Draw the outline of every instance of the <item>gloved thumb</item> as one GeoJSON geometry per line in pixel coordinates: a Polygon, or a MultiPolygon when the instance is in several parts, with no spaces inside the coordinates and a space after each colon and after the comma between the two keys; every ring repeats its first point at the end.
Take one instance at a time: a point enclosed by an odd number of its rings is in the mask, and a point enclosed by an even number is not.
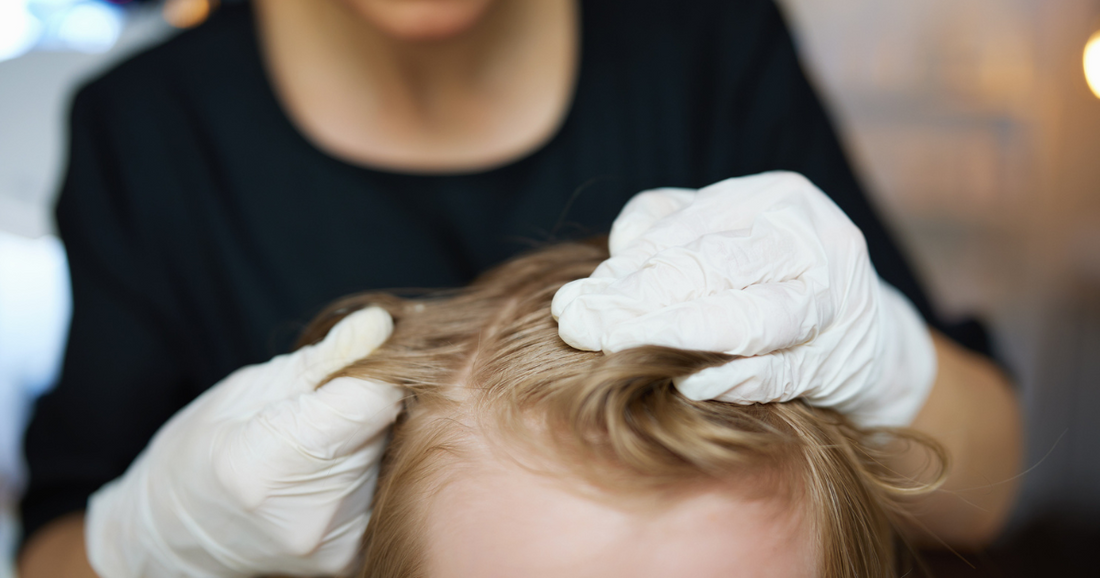
{"type": "Polygon", "coordinates": [[[306,369],[298,378],[299,382],[309,385],[311,389],[328,375],[368,355],[385,342],[393,332],[393,319],[386,310],[379,307],[369,307],[350,314],[335,325],[319,343],[304,347],[294,354],[302,356],[302,367],[306,369]]]}
{"type": "Polygon", "coordinates": [[[216,454],[214,468],[223,484],[245,507],[256,508],[268,498],[272,485],[306,477],[315,477],[326,472],[329,477],[347,469],[349,483],[381,458],[385,429],[393,423],[401,408],[402,390],[394,386],[342,376],[327,383],[315,391],[303,392],[273,404],[245,422],[222,445],[222,450],[216,454]],[[350,461],[339,459],[355,455],[350,461]]]}
{"type": "MultiPolygon", "coordinates": [[[[303,392],[274,404],[244,423],[220,445],[222,450],[214,453],[214,470],[221,485],[234,499],[234,503],[250,511],[264,510],[274,517],[266,531],[286,551],[304,555],[314,552],[323,540],[337,510],[348,500],[357,500],[366,484],[372,484],[385,447],[386,430],[400,412],[402,391],[394,386],[342,376],[313,391],[303,392]]],[[[360,505],[353,504],[348,512],[355,514],[368,507],[368,493],[360,505]]]]}
{"type": "Polygon", "coordinates": [[[405,395],[402,389],[392,385],[349,377],[339,377],[328,382],[315,391],[302,393],[268,408],[257,417],[258,425],[268,428],[299,452],[320,460],[328,460],[347,455],[380,437],[395,420],[401,409],[401,403],[405,395]]]}

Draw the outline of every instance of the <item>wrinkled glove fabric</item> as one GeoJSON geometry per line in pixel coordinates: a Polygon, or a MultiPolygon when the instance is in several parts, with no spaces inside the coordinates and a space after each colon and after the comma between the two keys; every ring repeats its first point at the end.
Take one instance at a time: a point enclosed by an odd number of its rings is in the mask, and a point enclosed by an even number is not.
{"type": "Polygon", "coordinates": [[[352,564],[369,517],[369,507],[389,426],[400,410],[402,391],[393,386],[341,377],[317,387],[329,374],[370,353],[390,336],[393,321],[383,309],[371,308],[353,313],[337,324],[321,342],[264,363],[239,369],[199,397],[168,421],[122,477],[104,486],[90,498],[85,527],[89,561],[103,578],[230,576],[250,576],[268,574],[332,575],[352,564]]]}
{"type": "Polygon", "coordinates": [[[732,362],[677,379],[678,390],[688,398],[749,404],[803,400],[814,405],[839,409],[863,426],[903,426],[911,423],[926,399],[935,377],[936,359],[929,331],[910,301],[876,276],[861,232],[829,197],[800,175],[783,171],[726,180],[697,191],[682,189],[660,189],[640,193],[627,204],[613,226],[609,242],[611,255],[590,277],[567,284],[556,294],[552,308],[562,339],[578,349],[611,352],[644,345],[722,352],[738,356],[732,362]]]}

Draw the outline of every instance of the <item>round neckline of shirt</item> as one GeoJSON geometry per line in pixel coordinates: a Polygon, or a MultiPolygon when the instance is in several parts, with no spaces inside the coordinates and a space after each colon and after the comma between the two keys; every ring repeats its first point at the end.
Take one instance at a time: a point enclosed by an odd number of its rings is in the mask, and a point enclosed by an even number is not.
{"type": "Polygon", "coordinates": [[[370,174],[388,177],[431,180],[485,177],[511,171],[535,161],[556,146],[572,128],[583,86],[587,84],[586,73],[587,48],[591,45],[587,37],[586,1],[579,3],[579,41],[576,76],[564,114],[550,135],[534,147],[500,163],[463,170],[431,171],[404,170],[354,161],[329,152],[313,142],[297,126],[280,100],[264,61],[254,13],[250,3],[244,2],[239,5],[243,10],[248,36],[248,56],[256,67],[263,100],[280,128],[291,135],[296,144],[315,156],[345,168],[370,174]]]}

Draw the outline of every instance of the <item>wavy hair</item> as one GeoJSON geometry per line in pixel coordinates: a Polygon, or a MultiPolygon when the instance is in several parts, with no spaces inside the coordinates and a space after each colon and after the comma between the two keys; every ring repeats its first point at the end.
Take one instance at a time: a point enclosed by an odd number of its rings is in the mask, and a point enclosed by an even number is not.
{"type": "Polygon", "coordinates": [[[395,319],[394,334],[380,349],[329,377],[352,376],[399,385],[410,392],[385,456],[363,545],[363,578],[417,578],[423,576],[426,505],[469,447],[471,433],[493,431],[510,442],[542,450],[598,487],[647,492],[753,475],[781,481],[810,513],[823,576],[894,577],[898,549],[896,532],[907,497],[934,491],[946,472],[946,454],[933,440],[911,431],[862,431],[838,413],[797,402],[754,406],[690,400],[677,393],[672,379],[731,360],[728,355],[658,347],[642,347],[607,355],[576,350],[561,342],[549,307],[555,291],[566,282],[586,276],[607,256],[605,241],[548,247],[498,266],[465,288],[408,300],[384,293],[361,294],[338,301],[316,319],[302,336],[301,344],[319,341],[342,316],[371,304],[386,308],[395,319]],[[938,460],[939,478],[932,484],[920,484],[891,472],[883,463],[897,440],[925,445],[938,460]]]}

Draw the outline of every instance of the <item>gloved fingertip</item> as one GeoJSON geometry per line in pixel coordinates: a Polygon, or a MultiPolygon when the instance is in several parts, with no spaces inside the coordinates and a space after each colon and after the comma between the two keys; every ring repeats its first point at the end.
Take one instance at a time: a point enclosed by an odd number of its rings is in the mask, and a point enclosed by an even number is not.
{"type": "Polygon", "coordinates": [[[677,347],[676,344],[671,344],[657,336],[650,334],[654,326],[639,322],[635,319],[622,322],[604,333],[600,341],[600,349],[608,353],[612,353],[646,345],[655,345],[671,347],[677,347]]]}
{"type": "Polygon", "coordinates": [[[389,313],[381,307],[372,306],[351,313],[333,327],[320,345],[326,352],[327,356],[332,356],[338,365],[343,365],[367,355],[383,343],[392,334],[393,320],[389,313]]]}
{"type": "Polygon", "coordinates": [[[578,279],[565,284],[557,290],[551,304],[551,314],[554,319],[558,320],[565,310],[582,292],[585,279],[578,279]]]}
{"type": "Polygon", "coordinates": [[[567,324],[559,324],[558,332],[561,339],[572,348],[584,351],[600,351],[598,338],[590,332],[582,330],[577,330],[574,325],[566,323],[567,324]]]}
{"type": "MultiPolygon", "coordinates": [[[[615,335],[617,326],[631,321],[644,313],[643,305],[636,300],[624,295],[606,292],[582,295],[576,299],[564,310],[559,318],[559,333],[565,341],[575,348],[592,351],[617,351],[608,340],[609,336],[615,335]]],[[[635,342],[634,347],[641,344],[635,342]]]]}
{"type": "Polygon", "coordinates": [[[603,293],[615,280],[610,278],[602,278],[598,279],[589,277],[575,280],[564,285],[556,292],[551,304],[551,312],[555,319],[559,318],[569,306],[583,297],[603,293]]]}
{"type": "MultiPolygon", "coordinates": [[[[728,366],[710,367],[690,375],[674,379],[674,384],[679,392],[687,398],[694,401],[714,400],[727,393],[738,384],[733,381],[735,378],[728,366]]],[[[733,401],[733,399],[728,399],[724,401],[733,401]]]]}
{"type": "Polygon", "coordinates": [[[692,375],[674,380],[677,389],[686,397],[695,400],[713,400],[739,404],[770,403],[788,401],[784,391],[776,387],[776,359],[769,356],[755,356],[753,357],[739,357],[721,366],[707,368],[692,375]]]}
{"type": "Polygon", "coordinates": [[[780,186],[793,189],[799,189],[809,187],[816,188],[810,180],[800,173],[788,170],[776,170],[763,173],[757,176],[761,183],[770,186],[780,186]]]}

